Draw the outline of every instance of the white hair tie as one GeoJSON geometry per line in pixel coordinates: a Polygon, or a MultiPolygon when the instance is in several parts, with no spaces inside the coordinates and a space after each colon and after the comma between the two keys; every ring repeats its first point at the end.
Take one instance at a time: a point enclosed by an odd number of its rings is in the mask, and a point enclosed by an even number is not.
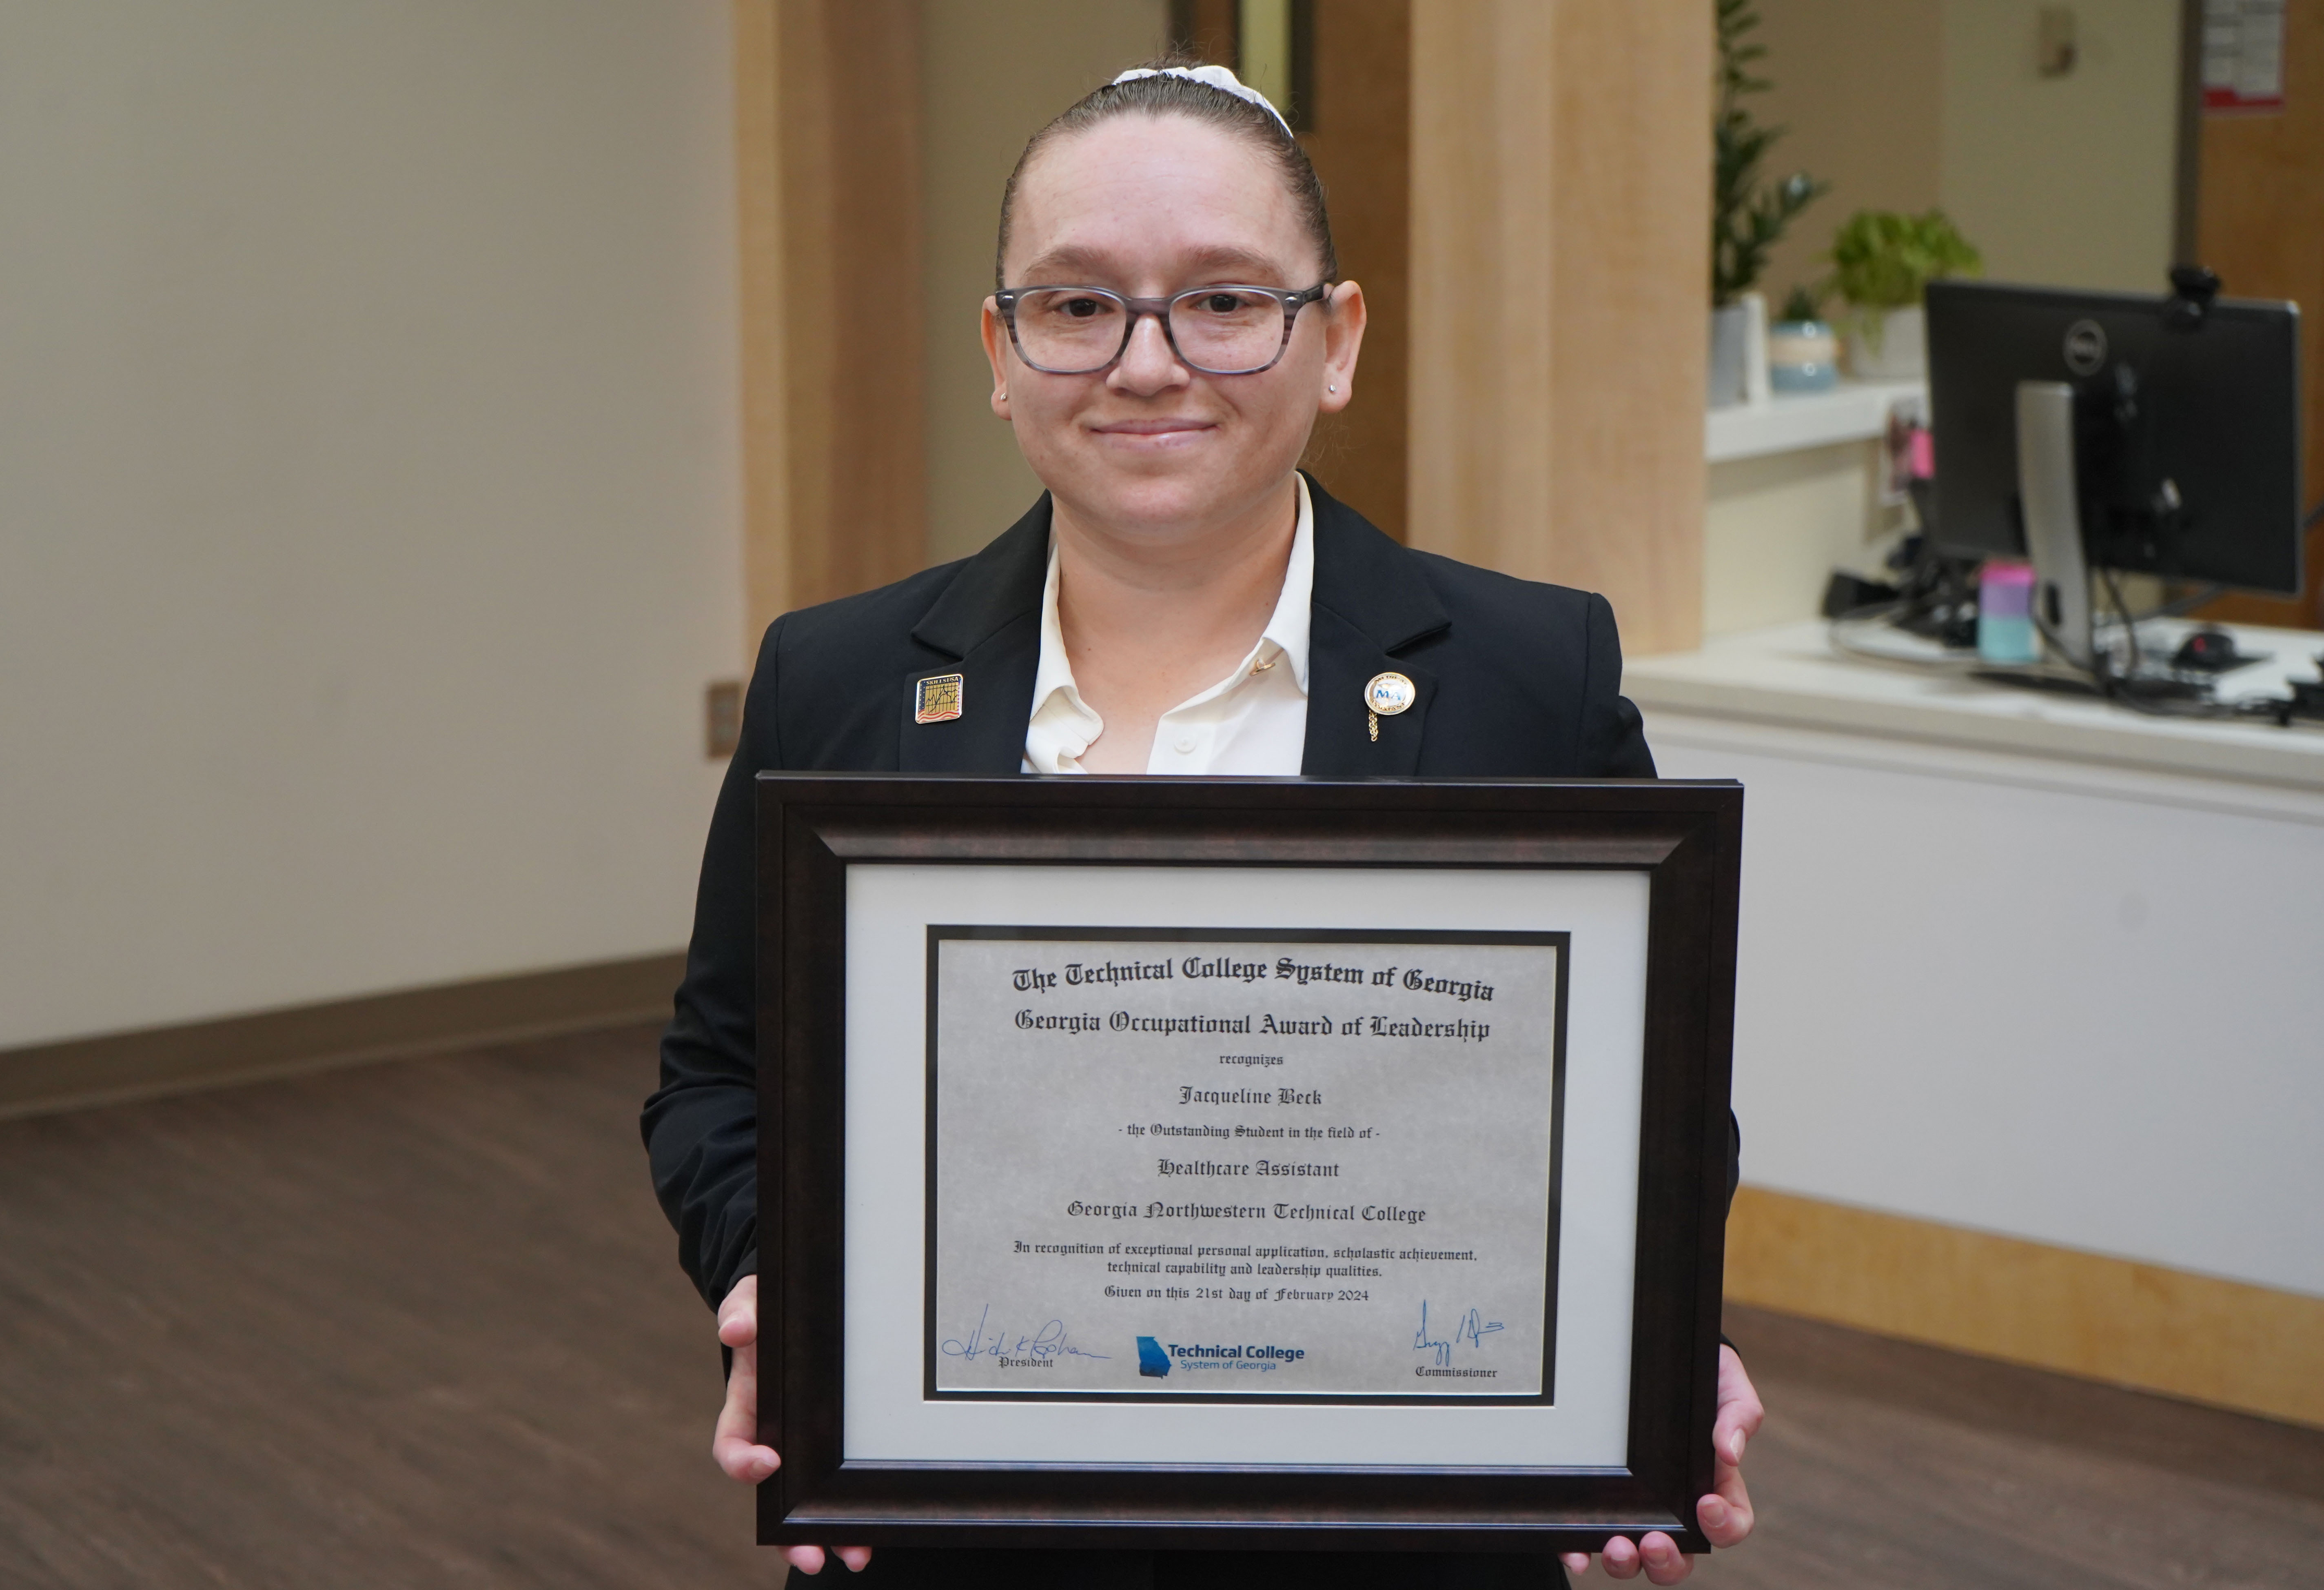
{"type": "Polygon", "coordinates": [[[1212,64],[1193,68],[1174,67],[1162,69],[1134,68],[1122,72],[1112,80],[1111,87],[1139,79],[1160,76],[1181,78],[1214,88],[1262,108],[1279,124],[1288,139],[1294,136],[1286,120],[1263,93],[1241,82],[1231,69],[1220,65],[1212,64]]]}

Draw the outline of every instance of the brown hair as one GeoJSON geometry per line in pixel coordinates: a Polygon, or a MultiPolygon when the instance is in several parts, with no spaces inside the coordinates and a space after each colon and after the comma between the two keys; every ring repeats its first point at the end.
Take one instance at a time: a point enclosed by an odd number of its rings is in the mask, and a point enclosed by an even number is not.
{"type": "MultiPolygon", "coordinates": [[[[1004,263],[1019,183],[1030,164],[1051,143],[1083,132],[1103,121],[1126,115],[1177,116],[1222,128],[1252,144],[1274,164],[1323,263],[1323,280],[1335,280],[1338,267],[1323,187],[1305,151],[1268,110],[1208,84],[1184,77],[1157,75],[1100,87],[1057,116],[1029,140],[1005,185],[1001,202],[995,263],[995,287],[1007,287],[1004,263]]],[[[1144,64],[1157,71],[1194,67],[1202,63],[1188,55],[1172,55],[1144,64]]]]}

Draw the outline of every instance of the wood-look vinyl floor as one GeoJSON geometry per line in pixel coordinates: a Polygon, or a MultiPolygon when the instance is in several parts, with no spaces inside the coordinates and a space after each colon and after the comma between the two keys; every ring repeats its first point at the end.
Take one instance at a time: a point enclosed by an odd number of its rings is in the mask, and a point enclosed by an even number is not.
{"type": "MultiPolygon", "coordinates": [[[[652,1074],[651,1033],[627,1029],[0,1125],[0,1586],[254,1587],[556,1586],[560,1590],[773,1585],[780,1567],[752,1544],[749,1497],[716,1474],[705,1453],[717,1373],[707,1315],[674,1270],[671,1240],[648,1193],[634,1113],[652,1074]]],[[[1739,1309],[1730,1324],[1774,1411],[1748,1463],[1763,1523],[1750,1546],[1704,1563],[1692,1583],[1719,1590],[1872,1590],[2324,1585],[2324,1435],[1739,1309]]]]}
{"type": "Polygon", "coordinates": [[[753,1545],[750,1495],[718,1474],[706,1455],[721,1369],[707,1312],[675,1268],[673,1239],[652,1201],[635,1120],[652,1072],[650,1033],[632,1029],[0,1124],[0,1585],[368,1590],[372,1586],[691,1587],[772,1583],[780,1573],[753,1545]]]}
{"type": "Polygon", "coordinates": [[[1716,1556],[1692,1580],[1711,1590],[2068,1590],[2324,1586],[2324,1433],[1732,1306],[1727,1322],[1771,1413],[1745,1462],[1760,1525],[1746,1548],[1716,1556]]]}

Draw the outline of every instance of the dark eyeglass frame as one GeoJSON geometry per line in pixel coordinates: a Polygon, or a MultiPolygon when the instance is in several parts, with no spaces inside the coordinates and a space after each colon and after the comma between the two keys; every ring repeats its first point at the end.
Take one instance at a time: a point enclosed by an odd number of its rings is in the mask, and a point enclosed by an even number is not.
{"type": "Polygon", "coordinates": [[[1026,365],[1041,373],[1076,375],[1099,374],[1111,368],[1126,353],[1140,316],[1156,318],[1176,360],[1192,370],[1213,376],[1260,374],[1277,365],[1286,348],[1299,310],[1309,304],[1324,300],[1334,284],[1328,279],[1308,289],[1294,291],[1240,283],[1217,283],[1189,289],[1165,298],[1137,298],[1100,288],[1061,284],[1037,284],[997,291],[995,306],[1008,328],[1012,347],[1026,365]],[[1186,356],[1176,345],[1169,314],[1177,302],[1217,292],[1240,292],[1263,295],[1276,300],[1284,310],[1283,333],[1276,352],[1265,364],[1230,370],[1205,366],[1186,356]],[[1125,310],[1125,327],[1120,344],[1110,358],[1088,368],[1068,370],[1040,365],[1027,356],[1018,332],[1016,311],[1020,296],[1038,292],[1082,293],[1111,300],[1125,310]]]}

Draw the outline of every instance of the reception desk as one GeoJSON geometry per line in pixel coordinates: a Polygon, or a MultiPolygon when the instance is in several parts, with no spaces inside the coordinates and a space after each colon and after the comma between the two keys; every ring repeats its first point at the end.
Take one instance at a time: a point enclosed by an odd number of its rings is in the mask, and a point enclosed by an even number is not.
{"type": "MultiPolygon", "coordinates": [[[[1732,1230],[1729,1295],[2324,1425],[2324,727],[2151,719],[2104,703],[1841,657],[1813,621],[1726,637],[1689,654],[1636,660],[1626,675],[1665,776],[1740,778],[1748,787],[1736,1067],[1747,1189],[1732,1230]]],[[[2286,671],[2312,679],[2324,634],[2240,629],[2241,643],[2274,660],[2227,678],[2230,692],[2279,689],[2286,671]]]]}

